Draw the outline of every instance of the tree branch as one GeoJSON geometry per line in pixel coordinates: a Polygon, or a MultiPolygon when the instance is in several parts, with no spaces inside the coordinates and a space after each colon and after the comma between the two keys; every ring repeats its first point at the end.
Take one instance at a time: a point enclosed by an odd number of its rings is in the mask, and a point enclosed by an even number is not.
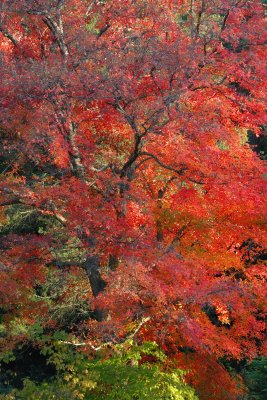
{"type": "Polygon", "coordinates": [[[138,154],[141,156],[147,156],[149,157],[145,160],[147,161],[150,159],[152,159],[159,165],[163,168],[169,170],[178,174],[179,175],[183,175],[184,173],[188,168],[185,166],[184,166],[179,169],[175,168],[164,163],[159,160],[158,157],[151,153],[147,152],[142,152],[138,154]]]}
{"type": "Polygon", "coordinates": [[[126,337],[126,338],[121,341],[117,343],[111,342],[112,341],[106,342],[98,346],[94,346],[91,342],[84,342],[64,341],[60,341],[60,343],[65,344],[71,345],[76,347],[87,346],[97,352],[98,351],[105,347],[110,346],[115,346],[116,344],[120,344],[125,343],[130,340],[133,339],[140,330],[147,322],[151,320],[151,317],[146,317],[141,320],[141,321],[137,327],[134,331],[134,332],[127,336],[126,337]]]}
{"type": "Polygon", "coordinates": [[[18,204],[22,204],[26,206],[33,207],[38,211],[43,214],[48,214],[52,216],[57,220],[63,225],[65,226],[67,222],[67,219],[61,214],[57,212],[55,207],[53,207],[48,210],[27,201],[27,196],[24,196],[16,191],[6,187],[0,187],[0,192],[10,195],[11,195],[11,197],[7,199],[0,201],[0,207],[2,206],[6,206],[18,204]]]}
{"type": "Polygon", "coordinates": [[[69,51],[64,39],[63,28],[63,27],[60,15],[58,18],[58,22],[55,21],[52,17],[47,11],[31,10],[27,14],[34,15],[38,15],[42,16],[43,21],[47,26],[50,30],[55,38],[58,45],[61,53],[63,57],[65,57],[69,56],[69,51]]]}
{"type": "Polygon", "coordinates": [[[6,30],[0,25],[0,32],[7,38],[11,41],[13,45],[17,47],[18,45],[18,43],[12,34],[6,30]]]}

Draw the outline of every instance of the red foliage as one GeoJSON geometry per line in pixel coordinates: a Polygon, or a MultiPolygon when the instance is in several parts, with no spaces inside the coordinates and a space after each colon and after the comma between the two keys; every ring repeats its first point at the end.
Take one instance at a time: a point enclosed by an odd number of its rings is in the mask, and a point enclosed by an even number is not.
{"type": "MultiPolygon", "coordinates": [[[[3,206],[18,203],[35,208],[39,213],[54,217],[69,235],[80,240],[89,257],[96,257],[99,263],[97,272],[90,264],[84,264],[94,295],[99,293],[95,301],[96,307],[108,309],[109,318],[94,325],[96,332],[112,332],[121,337],[129,324],[146,315],[151,320],[139,333],[140,339],[154,339],[183,367],[191,369],[190,379],[204,399],[213,398],[219,399],[234,398],[239,391],[218,361],[222,357],[240,360],[245,357],[255,358],[264,345],[264,298],[262,284],[265,278],[261,258],[250,262],[243,256],[247,244],[264,246],[266,240],[264,216],[266,189],[263,162],[246,142],[248,129],[260,136],[265,123],[266,61],[264,11],[261,0],[235,2],[231,0],[194,1],[192,6],[188,0],[91,2],[77,1],[2,1],[0,28],[1,41],[1,96],[0,127],[6,135],[5,149],[19,152],[17,172],[3,171],[0,184],[0,202],[3,206]],[[35,166],[35,173],[29,178],[23,168],[25,160],[35,166]],[[107,289],[92,287],[103,278],[107,284],[107,289]],[[106,267],[111,256],[116,260],[114,267],[106,267]],[[10,132],[16,136],[12,145],[10,132]]],[[[54,243],[39,243],[24,237],[21,244],[13,236],[13,250],[3,250],[9,266],[1,272],[6,283],[0,285],[4,303],[21,300],[9,296],[17,289],[21,295],[43,277],[42,267],[49,261],[41,255],[44,248],[53,248],[54,243]],[[28,255],[13,268],[14,260],[21,251],[28,255]],[[36,260],[30,267],[26,260],[32,257],[36,260]]]]}

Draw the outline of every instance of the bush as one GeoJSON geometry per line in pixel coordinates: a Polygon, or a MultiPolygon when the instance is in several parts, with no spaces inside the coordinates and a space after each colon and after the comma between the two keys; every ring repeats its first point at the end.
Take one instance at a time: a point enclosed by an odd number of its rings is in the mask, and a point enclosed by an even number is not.
{"type": "Polygon", "coordinates": [[[97,358],[90,359],[70,346],[63,343],[59,340],[45,347],[43,351],[48,358],[48,363],[52,363],[56,367],[57,375],[53,380],[48,380],[38,384],[26,378],[22,390],[14,389],[7,394],[0,395],[0,399],[11,400],[51,400],[55,399],[74,400],[145,400],[149,399],[166,400],[197,400],[194,390],[184,382],[184,372],[178,369],[167,369],[164,365],[165,357],[156,344],[148,342],[138,346],[129,341],[121,345],[115,346],[113,350],[103,350],[97,358]]]}

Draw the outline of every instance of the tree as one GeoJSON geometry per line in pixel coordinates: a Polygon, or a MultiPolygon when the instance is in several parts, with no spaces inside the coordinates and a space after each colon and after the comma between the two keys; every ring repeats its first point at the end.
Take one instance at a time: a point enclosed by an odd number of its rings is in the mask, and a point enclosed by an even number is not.
{"type": "MultiPolygon", "coordinates": [[[[15,210],[20,215],[36,215],[35,228],[17,234],[8,227],[2,239],[1,293],[4,312],[33,324],[39,319],[47,330],[52,324],[44,297],[33,297],[46,285],[48,273],[59,275],[63,286],[69,276],[76,278],[66,291],[70,295],[77,277],[80,287],[91,287],[82,298],[90,308],[90,315],[74,329],[89,342],[95,340],[118,343],[123,340],[132,325],[145,318],[150,318],[138,333],[138,340],[155,340],[164,351],[182,367],[191,369],[188,379],[197,389],[202,399],[235,397],[239,386],[219,362],[221,358],[254,358],[261,353],[264,342],[263,248],[265,244],[264,204],[265,186],[263,162],[247,144],[247,130],[259,136],[266,121],[264,94],[266,89],[264,7],[261,1],[213,0],[141,1],[6,1],[1,3],[1,106],[2,168],[0,189],[3,225],[15,210]],[[203,369],[214,377],[208,385],[201,376],[203,369]],[[248,262],[246,255],[257,251],[256,262],[248,262]],[[219,378],[219,386],[213,384],[219,378]]],[[[14,342],[24,340],[21,331],[14,342]]],[[[5,337],[4,344],[13,343],[5,337]]]]}
{"type": "Polygon", "coordinates": [[[69,347],[59,342],[52,347],[48,346],[43,349],[49,354],[49,363],[55,366],[57,371],[57,378],[52,381],[44,382],[39,385],[28,379],[24,380],[24,387],[20,390],[14,390],[6,396],[0,398],[11,400],[17,399],[26,400],[43,400],[52,399],[56,397],[73,400],[78,399],[118,399],[123,400],[132,399],[145,400],[154,397],[160,400],[197,400],[193,389],[184,382],[183,371],[175,369],[162,370],[165,357],[155,343],[146,343],[141,346],[136,346],[129,340],[122,345],[117,345],[115,354],[111,357],[89,361],[87,357],[74,351],[69,347]],[[153,357],[154,363],[149,362],[149,357],[153,357]]]}
{"type": "Polygon", "coordinates": [[[246,368],[245,375],[245,379],[248,386],[250,390],[250,398],[253,399],[264,399],[266,391],[266,387],[264,384],[264,382],[266,378],[266,357],[263,357],[256,359],[246,368]]]}

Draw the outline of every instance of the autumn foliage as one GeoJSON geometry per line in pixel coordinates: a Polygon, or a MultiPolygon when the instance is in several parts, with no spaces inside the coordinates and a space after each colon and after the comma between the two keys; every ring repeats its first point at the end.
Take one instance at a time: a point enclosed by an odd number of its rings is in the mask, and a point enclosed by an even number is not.
{"type": "MultiPolygon", "coordinates": [[[[1,255],[0,264],[0,295],[4,322],[10,331],[20,320],[29,328],[39,323],[48,335],[60,326],[86,344],[121,343],[136,330],[135,339],[138,343],[154,340],[167,356],[168,362],[188,371],[187,380],[196,390],[201,399],[235,399],[244,389],[241,377],[231,375],[226,367],[227,362],[239,363],[266,354],[264,335],[265,292],[264,247],[266,243],[265,214],[266,182],[264,161],[247,142],[248,131],[257,136],[263,135],[266,121],[266,31],[264,3],[259,0],[177,0],[49,1],[3,0],[0,5],[1,69],[0,149],[1,161],[0,192],[1,255]],[[61,311],[64,304],[73,314],[61,311]]],[[[27,342],[27,334],[23,330],[1,337],[4,350],[12,350],[20,343],[27,342]]]]}

